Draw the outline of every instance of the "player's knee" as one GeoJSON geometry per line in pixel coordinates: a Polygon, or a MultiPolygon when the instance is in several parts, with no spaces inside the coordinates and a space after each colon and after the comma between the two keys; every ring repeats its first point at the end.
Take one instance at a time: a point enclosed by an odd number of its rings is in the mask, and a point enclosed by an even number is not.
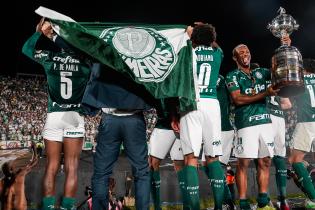
{"type": "Polygon", "coordinates": [[[259,162],[258,166],[262,169],[269,169],[271,165],[271,158],[267,157],[265,158],[259,159],[258,164],[259,162]]]}
{"type": "Polygon", "coordinates": [[[66,173],[75,174],[77,172],[78,166],[78,161],[70,161],[67,163],[65,163],[65,171],[66,173]]]}
{"type": "Polygon", "coordinates": [[[246,170],[248,168],[250,161],[246,159],[239,159],[238,162],[237,166],[238,170],[246,170]]]}
{"type": "Polygon", "coordinates": [[[289,157],[291,158],[289,158],[292,163],[302,162],[304,159],[305,153],[303,151],[295,150],[295,148],[292,152],[291,156],[289,157]]]}
{"type": "Polygon", "coordinates": [[[182,170],[183,169],[185,165],[184,166],[184,161],[182,160],[175,160],[173,161],[174,167],[174,168],[176,172],[182,170]]]}
{"type": "Polygon", "coordinates": [[[206,156],[207,164],[211,163],[215,161],[218,161],[220,159],[217,157],[206,156]]]}
{"type": "Polygon", "coordinates": [[[57,163],[48,163],[46,167],[46,175],[49,176],[55,176],[57,173],[59,169],[59,163],[55,162],[57,163]]]}

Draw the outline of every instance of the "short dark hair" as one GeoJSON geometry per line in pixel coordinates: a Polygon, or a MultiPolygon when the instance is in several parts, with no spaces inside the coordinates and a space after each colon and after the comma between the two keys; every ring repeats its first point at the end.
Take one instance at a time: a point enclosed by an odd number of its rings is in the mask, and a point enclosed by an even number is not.
{"type": "Polygon", "coordinates": [[[199,45],[211,46],[211,43],[216,40],[216,34],[215,27],[210,24],[199,24],[201,25],[196,25],[193,30],[191,37],[191,41],[196,45],[198,46],[199,45]]]}
{"type": "Polygon", "coordinates": [[[315,59],[308,58],[304,58],[306,59],[303,59],[303,66],[304,70],[308,72],[315,73],[315,59]]]}
{"type": "Polygon", "coordinates": [[[238,44],[237,46],[233,48],[232,52],[232,56],[235,57],[236,55],[236,49],[240,47],[243,47],[244,46],[248,48],[247,45],[243,44],[238,44]]]}

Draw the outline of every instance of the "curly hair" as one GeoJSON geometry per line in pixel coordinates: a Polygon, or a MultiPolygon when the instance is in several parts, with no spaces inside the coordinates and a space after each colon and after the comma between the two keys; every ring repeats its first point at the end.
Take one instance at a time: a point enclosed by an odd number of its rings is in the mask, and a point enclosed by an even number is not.
{"type": "Polygon", "coordinates": [[[200,45],[211,46],[211,43],[215,41],[216,39],[216,34],[215,27],[210,24],[202,24],[200,25],[196,25],[193,30],[191,37],[191,41],[196,45],[198,46],[200,45]]]}

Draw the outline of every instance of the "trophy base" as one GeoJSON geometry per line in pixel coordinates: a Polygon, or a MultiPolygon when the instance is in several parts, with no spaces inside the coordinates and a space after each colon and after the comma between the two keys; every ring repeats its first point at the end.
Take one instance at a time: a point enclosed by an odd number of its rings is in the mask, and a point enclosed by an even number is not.
{"type": "Polygon", "coordinates": [[[284,81],[277,84],[275,84],[274,89],[280,89],[280,91],[278,93],[279,96],[284,97],[289,97],[299,95],[304,93],[305,89],[304,84],[300,82],[296,81],[284,81]]]}

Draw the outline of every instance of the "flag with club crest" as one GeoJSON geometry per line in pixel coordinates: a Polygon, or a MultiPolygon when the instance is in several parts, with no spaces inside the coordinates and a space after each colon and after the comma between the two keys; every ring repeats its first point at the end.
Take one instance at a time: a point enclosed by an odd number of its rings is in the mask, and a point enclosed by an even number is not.
{"type": "Polygon", "coordinates": [[[111,68],[132,79],[136,82],[143,85],[155,98],[159,99],[171,97],[179,97],[181,111],[196,110],[196,95],[192,59],[192,47],[189,38],[185,32],[186,25],[172,25],[113,23],[93,22],[77,22],[69,17],[52,10],[40,6],[35,12],[38,14],[51,20],[55,32],[73,46],[84,52],[101,63],[111,68]]]}

